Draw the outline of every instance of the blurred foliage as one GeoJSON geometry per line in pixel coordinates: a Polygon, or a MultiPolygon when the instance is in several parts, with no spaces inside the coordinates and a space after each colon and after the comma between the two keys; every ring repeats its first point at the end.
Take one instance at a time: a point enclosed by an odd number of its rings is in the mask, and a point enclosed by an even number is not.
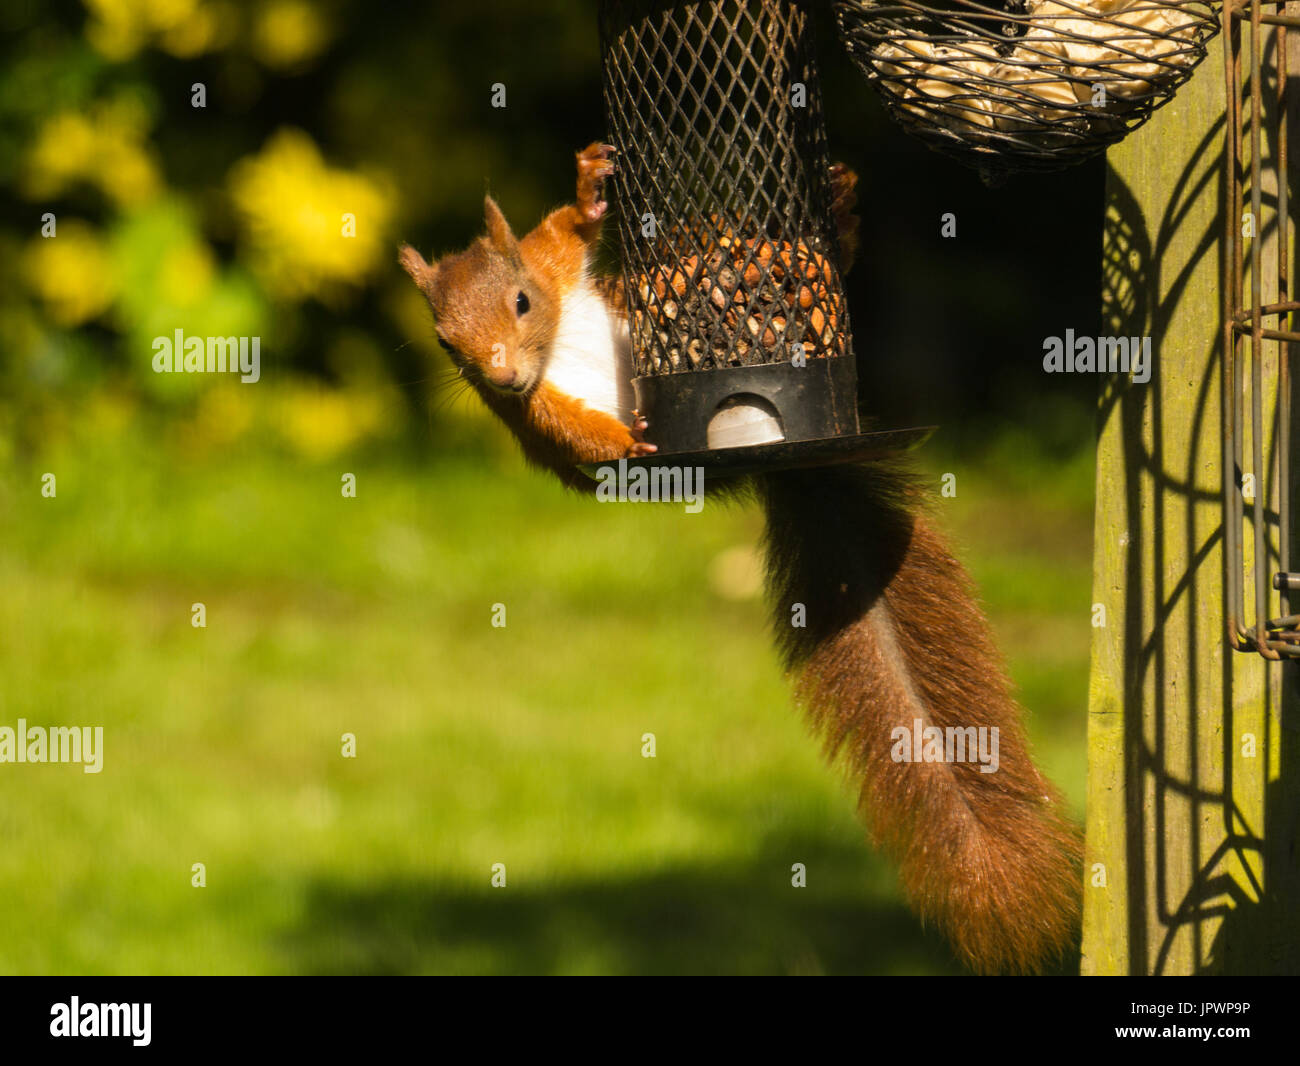
{"type": "MultiPolygon", "coordinates": [[[[188,335],[261,336],[268,390],[291,385],[308,405],[319,402],[319,388],[293,385],[304,378],[382,393],[383,429],[442,445],[459,438],[465,417],[483,424],[475,406],[431,404],[444,363],[424,308],[392,259],[400,239],[443,252],[462,245],[479,230],[480,195],[489,186],[521,231],[571,192],[572,151],[603,130],[594,4],[564,0],[483,0],[479,4],[365,4],[351,0],[52,0],[4,5],[0,56],[0,403],[8,444],[30,452],[56,425],[49,408],[76,405],[105,387],[169,415],[197,403],[207,383],[150,372],[151,339],[182,327],[188,335]],[[508,107],[490,107],[490,86],[505,84],[508,107]],[[54,215],[57,237],[43,236],[46,213],[54,215]],[[192,106],[201,84],[206,106],[192,106]]],[[[1096,385],[1085,377],[1048,380],[1055,415],[1042,414],[1041,339],[1069,328],[1095,330],[1101,196],[1100,163],[986,190],[972,173],[931,153],[890,123],[834,39],[825,4],[819,10],[832,150],[859,170],[865,254],[850,283],[865,405],[894,423],[952,420],[956,436],[980,440],[993,422],[1029,420],[1042,447],[1073,447],[1052,431],[1061,412],[1071,430],[1085,423],[1096,385]],[[957,214],[958,238],[940,238],[940,215],[957,214]]],[[[381,428],[355,423],[332,419],[343,443],[381,428]]]]}
{"type": "Polygon", "coordinates": [[[391,262],[398,197],[391,158],[364,148],[394,124],[340,106],[346,80],[399,92],[377,39],[354,50],[340,44],[339,25],[373,18],[359,6],[273,2],[87,0],[87,4],[6,5],[0,90],[0,181],[6,191],[0,229],[4,279],[0,321],[0,454],[46,452],[87,415],[108,405],[157,420],[163,433],[177,419],[224,442],[268,419],[276,430],[269,437],[308,457],[326,456],[365,438],[411,425],[429,397],[427,363],[411,375],[391,354],[430,331],[408,311],[404,330],[391,303],[412,302],[391,262]],[[259,336],[267,370],[264,388],[236,395],[202,376],[151,372],[152,341],[180,329],[190,336],[259,336]],[[405,402],[396,382],[405,375],[416,380],[405,402]]]}

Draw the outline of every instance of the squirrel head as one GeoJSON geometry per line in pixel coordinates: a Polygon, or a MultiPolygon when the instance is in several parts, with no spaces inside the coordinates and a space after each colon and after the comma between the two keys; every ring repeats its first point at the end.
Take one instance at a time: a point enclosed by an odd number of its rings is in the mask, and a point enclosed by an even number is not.
{"type": "Polygon", "coordinates": [[[516,239],[498,205],[488,195],[484,203],[487,232],[464,251],[428,264],[412,246],[404,245],[398,259],[427,298],[433,313],[440,344],[466,375],[504,394],[527,395],[542,378],[558,326],[559,300],[527,264],[516,239]]]}

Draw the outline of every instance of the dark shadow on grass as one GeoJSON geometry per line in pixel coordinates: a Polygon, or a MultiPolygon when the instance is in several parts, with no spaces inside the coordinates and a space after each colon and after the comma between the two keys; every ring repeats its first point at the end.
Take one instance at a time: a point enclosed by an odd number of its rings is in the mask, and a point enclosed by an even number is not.
{"type": "MultiPolygon", "coordinates": [[[[871,899],[865,886],[864,851],[805,840],[766,846],[758,859],[693,864],[609,879],[584,878],[530,885],[523,869],[512,867],[509,888],[491,889],[486,869],[481,890],[431,879],[358,887],[335,879],[311,884],[302,921],[280,938],[284,970],[292,973],[389,975],[423,973],[550,974],[576,972],[619,974],[961,974],[962,970],[938,935],[925,931],[901,903],[871,899]],[[804,861],[809,875],[806,889],[790,886],[793,861],[804,861]]],[[[1077,955],[1060,968],[1061,973],[1077,972],[1077,955]]]]}

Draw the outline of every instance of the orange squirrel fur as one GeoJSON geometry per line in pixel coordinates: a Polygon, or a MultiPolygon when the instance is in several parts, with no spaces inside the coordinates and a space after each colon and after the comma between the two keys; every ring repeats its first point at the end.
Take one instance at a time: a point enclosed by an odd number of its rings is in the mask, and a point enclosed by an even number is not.
{"type": "MultiPolygon", "coordinates": [[[[796,695],[825,739],[828,754],[842,756],[859,788],[859,808],[878,845],[898,863],[905,893],[918,915],[942,929],[965,964],[980,972],[1038,972],[1069,949],[1077,932],[1081,896],[1080,841],[1057,792],[1031,761],[1017,704],[968,578],[923,513],[921,494],[900,461],[769,473],[746,479],[765,509],[768,585],[778,646],[796,679],[796,695]],[[998,771],[984,774],[976,762],[896,762],[891,755],[893,730],[918,720],[929,727],[998,727],[1000,748],[998,771]],[[794,603],[806,606],[806,628],[789,624],[794,603]]],[[[479,394],[519,439],[527,459],[580,489],[592,486],[573,466],[653,452],[639,436],[647,425],[630,406],[630,350],[620,283],[590,277],[587,267],[605,209],[599,185],[612,170],[609,147],[595,144],[578,154],[578,203],[553,212],[528,236],[517,241],[493,200],[484,203],[488,234],[464,252],[429,264],[407,245],[399,257],[430,303],[443,345],[479,394]]],[[[837,167],[832,174],[844,267],[857,245],[852,172],[837,167]]]]}
{"type": "Polygon", "coordinates": [[[437,324],[439,341],[488,406],[515,433],[529,462],[552,471],[568,486],[582,489],[592,483],[575,468],[576,463],[652,453],[656,449],[636,437],[642,425],[630,407],[632,374],[626,324],[619,315],[609,316],[603,327],[611,348],[609,372],[622,378],[607,384],[601,406],[548,380],[548,360],[567,305],[597,295],[602,311],[622,306],[621,288],[587,273],[606,205],[599,197],[601,180],[612,171],[608,146],[594,144],[578,155],[578,203],[554,210],[523,240],[516,239],[495,201],[485,197],[486,234],[465,251],[428,264],[410,245],[402,247],[399,260],[428,299],[437,324]]]}
{"type": "Polygon", "coordinates": [[[899,865],[904,892],[915,912],[944,931],[962,961],[979,972],[1039,972],[1071,946],[1078,923],[1081,898],[1080,840],[1056,789],[1040,774],[1029,755],[1019,709],[968,577],[918,506],[919,491],[899,463],[769,473],[753,479],[767,515],[766,560],[775,634],[787,666],[796,674],[796,695],[821,733],[829,756],[842,755],[859,789],[859,809],[877,844],[899,865]],[[985,774],[976,762],[895,762],[891,755],[893,729],[908,729],[918,717],[927,727],[999,727],[1000,760],[997,772],[985,774]],[[807,606],[806,628],[789,624],[794,602],[807,606]]]}

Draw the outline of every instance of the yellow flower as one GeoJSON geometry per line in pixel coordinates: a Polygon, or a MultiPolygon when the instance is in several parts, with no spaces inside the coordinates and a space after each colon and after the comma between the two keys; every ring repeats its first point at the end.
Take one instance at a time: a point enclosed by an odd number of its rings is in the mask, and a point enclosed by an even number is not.
{"type": "Polygon", "coordinates": [[[328,459],[376,432],[384,423],[384,404],[378,396],[358,390],[342,390],[304,381],[300,384],[288,384],[280,392],[280,431],[289,444],[301,455],[310,460],[328,459]]]}
{"type": "Polygon", "coordinates": [[[205,4],[198,0],[83,0],[91,15],[86,31],[87,38],[97,50],[111,60],[122,61],[130,58],[150,43],[156,43],[169,53],[181,57],[191,57],[212,49],[228,39],[233,28],[234,10],[227,4],[205,4]]]}
{"type": "Polygon", "coordinates": [[[26,195],[32,200],[42,200],[57,196],[92,169],[99,140],[93,125],[86,116],[65,111],[46,120],[28,154],[23,184],[26,195]]]}
{"type": "Polygon", "coordinates": [[[98,316],[110,305],[115,294],[114,276],[107,252],[97,233],[88,225],[77,220],[58,221],[55,237],[34,238],[28,245],[23,258],[24,275],[28,284],[41,298],[47,306],[51,319],[61,326],[74,327],[98,316]]]}
{"type": "Polygon", "coordinates": [[[253,50],[261,61],[272,68],[285,68],[297,66],[317,55],[325,45],[329,36],[327,28],[319,13],[302,0],[272,0],[258,9],[253,35],[253,50]]]}
{"type": "Polygon", "coordinates": [[[144,143],[148,132],[148,118],[142,107],[128,96],[97,104],[89,114],[63,112],[50,117],[39,131],[26,157],[22,183],[25,196],[36,201],[58,196],[78,181],[99,186],[118,205],[135,205],[156,196],[162,184],[152,156],[144,143]]]}
{"type": "Polygon", "coordinates": [[[159,295],[161,300],[171,305],[182,308],[197,306],[207,297],[215,277],[215,265],[208,245],[197,242],[190,242],[169,249],[163,258],[159,272],[159,295]]]}
{"type": "Polygon", "coordinates": [[[249,259],[271,294],[296,301],[311,295],[333,303],[346,287],[359,285],[386,256],[386,231],[393,208],[389,186],[347,171],[327,167],[311,138],[299,130],[285,129],[273,135],[258,155],[241,160],[230,172],[230,193],[247,231],[249,259]]]}
{"type": "Polygon", "coordinates": [[[181,21],[160,33],[159,44],[164,51],[181,58],[189,58],[223,47],[233,38],[236,30],[237,17],[233,7],[222,2],[200,6],[190,18],[181,21]]]}

